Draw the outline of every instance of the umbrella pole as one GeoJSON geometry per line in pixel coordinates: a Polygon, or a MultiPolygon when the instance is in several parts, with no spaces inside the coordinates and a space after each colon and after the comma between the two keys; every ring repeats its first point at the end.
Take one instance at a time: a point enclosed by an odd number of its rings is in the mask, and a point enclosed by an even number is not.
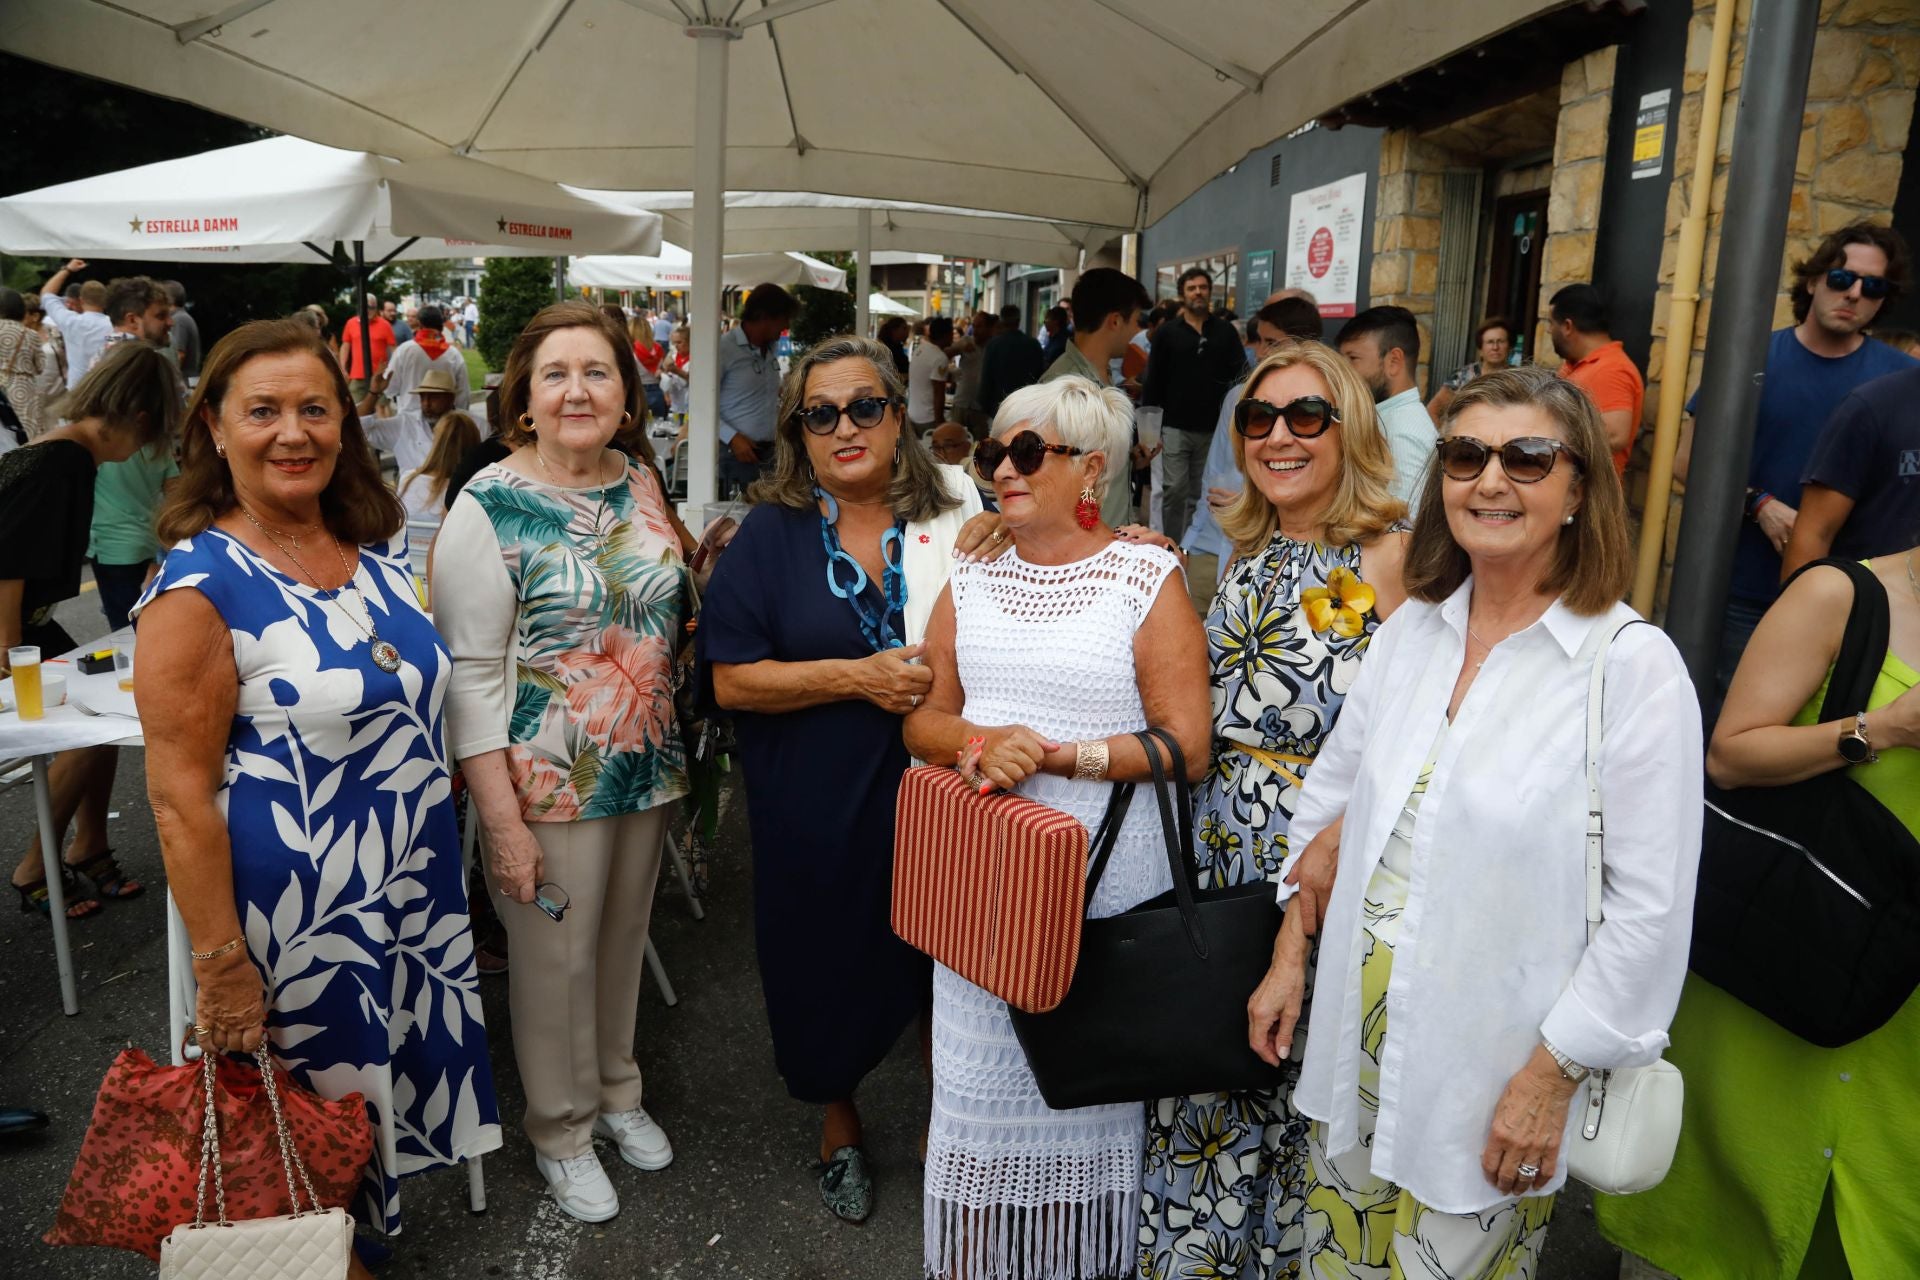
{"type": "Polygon", "coordinates": [[[364,241],[356,240],[353,244],[357,313],[360,321],[359,335],[362,353],[362,367],[370,386],[375,373],[372,362],[369,306],[367,302],[368,276],[364,252],[364,241]]]}
{"type": "Polygon", "coordinates": [[[685,32],[697,42],[694,120],[692,276],[690,294],[691,385],[690,390],[689,473],[685,521],[692,529],[702,528],[717,497],[719,348],[723,269],[727,84],[731,45],[741,34],[737,28],[690,25],[685,32]]]}
{"type": "Polygon", "coordinates": [[[857,233],[855,298],[856,310],[855,332],[864,337],[870,334],[871,268],[873,213],[869,207],[858,211],[857,233]]]}
{"type": "Polygon", "coordinates": [[[556,301],[567,301],[567,261],[565,257],[556,256],[552,261],[554,287],[556,301]]]}

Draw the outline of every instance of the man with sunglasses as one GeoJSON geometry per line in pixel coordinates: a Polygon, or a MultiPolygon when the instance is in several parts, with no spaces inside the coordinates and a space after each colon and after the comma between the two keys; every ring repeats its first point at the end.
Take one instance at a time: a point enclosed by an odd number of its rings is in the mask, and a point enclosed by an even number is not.
{"type": "Polygon", "coordinates": [[[1171,533],[1185,530],[1203,493],[1206,454],[1226,392],[1246,373],[1245,350],[1232,323],[1212,313],[1212,278],[1206,269],[1195,265],[1180,273],[1177,284],[1182,310],[1157,331],[1149,356],[1141,404],[1163,409],[1162,528],[1171,533]]]}
{"type": "MultiPolygon", "coordinates": [[[[1908,357],[1864,334],[1887,302],[1901,295],[1907,281],[1909,250],[1903,238],[1889,227],[1859,221],[1831,234],[1793,271],[1791,298],[1796,324],[1772,334],[1755,424],[1744,521],[1739,532],[1717,670],[1718,687],[1723,694],[1760,617],[1779,594],[1783,556],[1797,523],[1804,476],[1823,426],[1856,387],[1909,366],[1908,357]]],[[[1676,479],[1686,481],[1695,433],[1703,427],[1698,393],[1692,399],[1674,467],[1676,479]]],[[[1731,432],[1737,425],[1715,421],[1707,405],[1704,430],[1731,432]]]]}

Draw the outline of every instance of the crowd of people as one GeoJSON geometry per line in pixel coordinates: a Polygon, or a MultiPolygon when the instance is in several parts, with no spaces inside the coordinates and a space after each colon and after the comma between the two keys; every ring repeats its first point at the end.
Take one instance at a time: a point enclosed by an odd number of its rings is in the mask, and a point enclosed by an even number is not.
{"type": "MultiPolygon", "coordinates": [[[[1018,308],[824,340],[778,363],[795,300],[763,284],[718,343],[721,471],[750,504],[697,606],[687,566],[697,544],[672,504],[648,423],[684,403],[689,330],[674,317],[558,302],[531,319],[480,405],[455,345],[471,319],[428,305],[331,342],[320,316],[245,323],[201,353],[170,288],[141,277],[0,294],[0,377],[24,434],[0,460],[0,643],[69,647],[50,615],[91,563],[109,622],[138,621],[136,671],[161,849],[200,985],[193,1035],[215,1052],[270,1045],[299,1082],[330,1098],[359,1091],[377,1133],[358,1218],[397,1232],[404,1178],[501,1147],[479,977],[504,966],[523,1129],[555,1204],[585,1223],[611,1219],[623,1199],[594,1144],[649,1172],[674,1159],[637,1064],[637,996],[666,827],[690,788],[690,713],[731,722],[751,843],[756,952],[775,1067],[791,1097],[819,1109],[818,1192],[828,1213],[864,1222],[887,1175],[868,1155],[857,1093],[910,1027],[920,1027],[931,1093],[923,1152],[924,1273],[942,1280],[1536,1274],[1592,1075],[1670,1058],[1687,1079],[1680,1151],[1664,1184],[1598,1206],[1611,1238],[1682,1276],[1793,1273],[1806,1263],[1893,1275],[1912,1254],[1898,1173],[1913,1010],[1849,1047],[1818,1050],[1687,971],[1705,786],[1771,787],[1842,769],[1920,833],[1919,366],[1865,331],[1908,281],[1906,245],[1864,223],[1833,234],[1792,274],[1796,322],[1772,339],[1719,706],[1703,709],[1674,644],[1623,604],[1634,566],[1624,477],[1644,412],[1644,382],[1590,286],[1555,293],[1547,322],[1559,369],[1510,365],[1515,329],[1495,316],[1474,333],[1474,360],[1422,397],[1419,319],[1399,307],[1366,308],[1328,336],[1313,298],[1282,289],[1238,328],[1197,270],[1161,305],[1125,272],[1091,268],[1031,335],[1018,308]],[[1281,1072],[1269,1087],[1056,1109],[1046,1104],[1004,1001],[894,934],[890,892],[900,778],[915,760],[951,764],[979,791],[1019,794],[1095,828],[1119,784],[1150,784],[1149,727],[1178,745],[1194,789],[1192,866],[1203,889],[1268,883],[1285,907],[1266,976],[1246,994],[1246,1045],[1281,1072]],[[1838,569],[1793,570],[1830,554],[1867,562],[1888,593],[1892,638],[1864,713],[1817,723],[1854,587],[1838,569]],[[484,908],[462,876],[456,786],[479,827],[484,908]],[[1606,832],[1597,927],[1588,904],[1589,812],[1606,832]],[[475,931],[497,917],[512,964],[486,967],[475,931]],[[1589,739],[1589,673],[1599,661],[1607,699],[1589,739]]],[[[78,916],[139,890],[104,843],[113,749],[62,754],[52,782],[78,916]]],[[[1117,816],[1088,917],[1113,917],[1173,887],[1147,786],[1117,816]]],[[[48,910],[36,847],[13,874],[23,910],[48,910]]],[[[1678,469],[1715,419],[1696,402],[1678,469]]]]}

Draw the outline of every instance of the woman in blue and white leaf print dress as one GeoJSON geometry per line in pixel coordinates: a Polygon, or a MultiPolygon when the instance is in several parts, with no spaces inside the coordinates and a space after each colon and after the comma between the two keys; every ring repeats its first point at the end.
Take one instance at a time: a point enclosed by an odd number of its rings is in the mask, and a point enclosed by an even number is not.
{"type": "MultiPolygon", "coordinates": [[[[1290,821],[1315,757],[1335,721],[1379,623],[1400,602],[1405,506],[1391,496],[1392,460],[1366,388],[1343,357],[1317,342],[1281,345],[1253,371],[1235,413],[1234,454],[1247,483],[1241,499],[1220,520],[1235,549],[1206,619],[1213,719],[1210,767],[1195,796],[1196,855],[1200,882],[1209,887],[1279,879],[1288,868],[1290,821]]],[[[1293,1108],[1290,1082],[1272,1090],[1161,1099],[1149,1104],[1137,1274],[1147,1280],[1202,1276],[1225,1280],[1273,1280],[1299,1274],[1307,1181],[1306,1120],[1293,1108]]]]}
{"type": "Polygon", "coordinates": [[[360,1217],[389,1234],[401,1228],[398,1178],[490,1152],[501,1142],[478,989],[441,712],[452,661],[417,599],[400,533],[401,509],[379,479],[337,367],[304,328],[260,321],[231,333],[211,354],[188,417],[181,479],[159,520],[170,549],[137,609],[136,691],[150,752],[149,784],[172,888],[191,940],[200,992],[194,1031],[210,1049],[245,1052],[264,1034],[278,1062],[323,1097],[363,1094],[376,1134],[360,1217]]]}

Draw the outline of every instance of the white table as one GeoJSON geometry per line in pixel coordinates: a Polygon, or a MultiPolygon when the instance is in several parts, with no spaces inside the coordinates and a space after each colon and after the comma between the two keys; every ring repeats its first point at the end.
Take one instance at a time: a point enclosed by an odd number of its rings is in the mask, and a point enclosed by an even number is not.
{"type": "Polygon", "coordinates": [[[53,827],[48,771],[52,757],[60,751],[102,745],[144,745],[133,694],[118,689],[118,675],[113,669],[94,675],[83,674],[77,662],[82,655],[110,647],[133,652],[134,632],[129,628],[83,645],[43,663],[46,673],[60,673],[66,681],[66,704],[48,708],[40,721],[22,721],[13,707],[12,680],[0,681],[0,694],[9,708],[0,712],[0,760],[8,767],[31,760],[36,813],[49,896],[50,915],[64,1012],[71,1017],[79,1012],[61,873],[62,852],[53,827]],[[106,715],[87,716],[77,708],[82,705],[106,715]]]}

